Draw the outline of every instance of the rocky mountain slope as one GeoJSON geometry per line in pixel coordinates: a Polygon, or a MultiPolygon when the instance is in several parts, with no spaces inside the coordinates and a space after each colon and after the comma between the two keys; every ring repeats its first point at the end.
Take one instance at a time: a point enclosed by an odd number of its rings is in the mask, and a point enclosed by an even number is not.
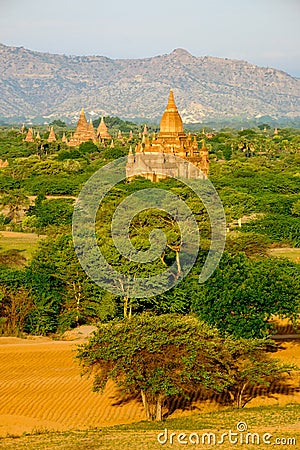
{"type": "Polygon", "coordinates": [[[274,117],[300,117],[300,79],[292,77],[284,72],[270,68],[257,67],[244,61],[225,59],[207,56],[197,58],[181,48],[169,54],[144,59],[126,60],[115,60],[100,56],[68,56],[30,51],[22,47],[11,47],[0,44],[0,117],[24,116],[29,117],[41,116],[48,117],[77,117],[82,106],[89,115],[117,115],[124,118],[158,118],[164,110],[170,86],[173,88],[177,104],[185,122],[197,122],[207,119],[235,117],[256,117],[268,115],[274,117]]]}

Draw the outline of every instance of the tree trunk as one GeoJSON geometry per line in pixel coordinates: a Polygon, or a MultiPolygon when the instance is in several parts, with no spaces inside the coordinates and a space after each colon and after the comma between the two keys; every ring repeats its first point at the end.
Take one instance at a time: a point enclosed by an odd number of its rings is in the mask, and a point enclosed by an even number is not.
{"type": "Polygon", "coordinates": [[[132,304],[130,301],[129,311],[128,318],[131,319],[132,315],[132,304]]]}
{"type": "Polygon", "coordinates": [[[141,394],[142,400],[146,415],[147,420],[151,420],[151,416],[149,406],[146,395],[143,390],[141,390],[141,394]]]}
{"type": "Polygon", "coordinates": [[[177,277],[179,277],[181,273],[181,268],[179,255],[179,251],[176,251],[176,255],[177,271],[177,277]]]}
{"type": "Polygon", "coordinates": [[[242,388],[238,389],[236,400],[237,408],[239,408],[239,409],[243,408],[243,396],[246,386],[247,388],[247,383],[245,383],[240,387],[242,388]]]}
{"type": "Polygon", "coordinates": [[[157,399],[156,408],[156,415],[155,420],[158,421],[162,421],[162,410],[163,396],[160,394],[159,394],[157,399]]]}
{"type": "Polygon", "coordinates": [[[128,296],[125,296],[124,299],[123,312],[124,310],[124,318],[127,318],[128,316],[128,296]]]}

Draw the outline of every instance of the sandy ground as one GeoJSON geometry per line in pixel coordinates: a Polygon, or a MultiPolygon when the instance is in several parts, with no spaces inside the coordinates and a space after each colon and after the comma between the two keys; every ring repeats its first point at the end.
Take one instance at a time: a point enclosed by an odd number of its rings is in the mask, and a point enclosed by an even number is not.
{"type": "Polygon", "coordinates": [[[103,395],[92,392],[92,380],[80,376],[80,369],[75,359],[76,347],[80,341],[76,336],[74,341],[52,341],[46,338],[27,339],[9,338],[0,338],[0,358],[1,362],[0,373],[0,435],[13,434],[21,434],[25,431],[30,432],[34,430],[59,430],[98,427],[120,423],[128,423],[144,419],[143,407],[133,400],[122,404],[115,394],[115,390],[112,383],[108,384],[103,395]]]}
{"type": "MultiPolygon", "coordinates": [[[[140,421],[145,419],[142,405],[134,400],[123,402],[116,395],[116,391],[112,383],[108,384],[102,396],[91,391],[92,380],[80,376],[80,369],[75,359],[76,347],[89,334],[93,331],[93,327],[86,327],[71,333],[67,333],[64,341],[55,341],[42,337],[37,337],[29,339],[9,338],[0,338],[0,437],[9,434],[19,435],[25,432],[30,432],[40,430],[61,430],[80,429],[140,421]]],[[[300,343],[282,343],[282,349],[275,355],[286,361],[293,362],[300,366],[300,343]]],[[[290,395],[277,394],[271,398],[253,400],[248,406],[253,406],[265,404],[284,404],[300,402],[300,393],[290,395]]],[[[201,411],[217,407],[201,403],[198,407],[201,411]]],[[[177,411],[173,416],[177,416],[183,412],[177,411]]],[[[295,380],[294,385],[300,382],[295,380]]],[[[187,410],[184,415],[188,414],[187,410]]]]}

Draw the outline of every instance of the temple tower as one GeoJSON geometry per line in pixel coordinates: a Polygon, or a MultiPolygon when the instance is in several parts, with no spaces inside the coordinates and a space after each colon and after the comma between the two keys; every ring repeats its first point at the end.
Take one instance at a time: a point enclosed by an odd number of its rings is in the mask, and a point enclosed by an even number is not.
{"type": "Polygon", "coordinates": [[[24,140],[26,142],[34,142],[33,133],[33,132],[32,128],[29,128],[27,132],[27,134],[24,140]]]}
{"type": "Polygon", "coordinates": [[[84,113],[84,109],[82,108],[78,122],[74,133],[70,138],[69,142],[67,142],[68,147],[69,146],[79,146],[82,142],[86,142],[90,140],[91,140],[95,143],[96,142],[96,138],[94,129],[91,119],[89,124],[84,113]]]}
{"type": "Polygon", "coordinates": [[[106,125],[104,121],[103,117],[101,117],[100,123],[97,129],[97,131],[96,135],[99,140],[100,141],[111,140],[111,137],[109,133],[106,125]]]}
{"type": "Polygon", "coordinates": [[[51,127],[48,139],[47,140],[49,143],[57,141],[56,140],[56,138],[53,127],[52,125],[51,127]]]}
{"type": "MultiPolygon", "coordinates": [[[[196,137],[184,132],[182,120],[175,103],[173,92],[171,88],[167,105],[160,122],[160,133],[153,135],[151,142],[147,134],[143,133],[141,142],[137,144],[134,158],[130,157],[126,167],[126,173],[128,178],[132,178],[137,174],[144,172],[145,168],[151,169],[143,175],[154,182],[163,177],[158,175],[159,170],[164,163],[163,155],[170,153],[174,155],[182,158],[190,162],[202,171],[202,177],[207,178],[209,166],[208,151],[203,142],[201,150],[199,149],[196,137]],[[163,157],[158,157],[159,153],[163,157]]],[[[184,175],[189,178],[198,178],[198,171],[190,168],[188,173],[184,175]]],[[[176,167],[170,167],[170,176],[176,173],[176,167]]]]}

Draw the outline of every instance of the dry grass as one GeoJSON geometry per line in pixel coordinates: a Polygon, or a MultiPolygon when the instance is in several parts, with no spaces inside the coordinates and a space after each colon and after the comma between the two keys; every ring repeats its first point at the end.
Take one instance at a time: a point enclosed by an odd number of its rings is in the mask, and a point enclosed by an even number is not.
{"type": "Polygon", "coordinates": [[[269,249],[269,252],[270,256],[275,257],[284,257],[290,259],[291,261],[299,263],[300,261],[300,248],[295,248],[283,247],[281,248],[273,248],[269,249]]]}
{"type": "Polygon", "coordinates": [[[39,239],[42,239],[37,234],[31,233],[27,233],[7,231],[0,231],[0,253],[5,252],[11,250],[16,250],[20,252],[27,260],[31,258],[32,254],[34,253],[37,248],[39,239]]]}
{"type": "MultiPolygon", "coordinates": [[[[242,422],[247,424],[249,433],[258,433],[261,440],[264,433],[272,433],[271,442],[275,442],[275,438],[294,438],[298,447],[300,440],[300,405],[290,405],[285,407],[272,406],[274,407],[249,408],[240,411],[234,410],[225,410],[218,412],[199,414],[180,419],[171,419],[161,423],[149,423],[143,422],[136,424],[98,429],[55,433],[36,429],[33,434],[19,437],[7,437],[0,440],[0,449],[37,450],[45,449],[50,450],[62,449],[67,450],[97,450],[101,449],[110,450],[115,450],[119,448],[123,450],[154,450],[162,447],[176,450],[183,447],[176,441],[179,433],[185,432],[188,437],[192,432],[196,432],[201,438],[204,433],[209,432],[215,433],[218,440],[223,432],[236,431],[237,423],[242,422]],[[158,443],[157,437],[164,429],[168,429],[168,443],[164,445],[158,443]],[[177,433],[172,444],[170,444],[170,433],[177,433]]],[[[212,447],[227,450],[234,448],[241,450],[246,448],[251,450],[257,449],[257,445],[231,444],[226,439],[224,443],[212,447]]],[[[201,447],[189,444],[182,448],[199,448],[201,447]]],[[[260,444],[258,448],[267,448],[267,445],[260,444]]],[[[282,446],[276,445],[277,448],[286,448],[286,445],[282,446]]],[[[200,444],[202,449],[210,446],[200,444]]],[[[300,448],[293,445],[292,448],[300,448]]],[[[245,432],[243,436],[245,441],[245,432]]]]}

